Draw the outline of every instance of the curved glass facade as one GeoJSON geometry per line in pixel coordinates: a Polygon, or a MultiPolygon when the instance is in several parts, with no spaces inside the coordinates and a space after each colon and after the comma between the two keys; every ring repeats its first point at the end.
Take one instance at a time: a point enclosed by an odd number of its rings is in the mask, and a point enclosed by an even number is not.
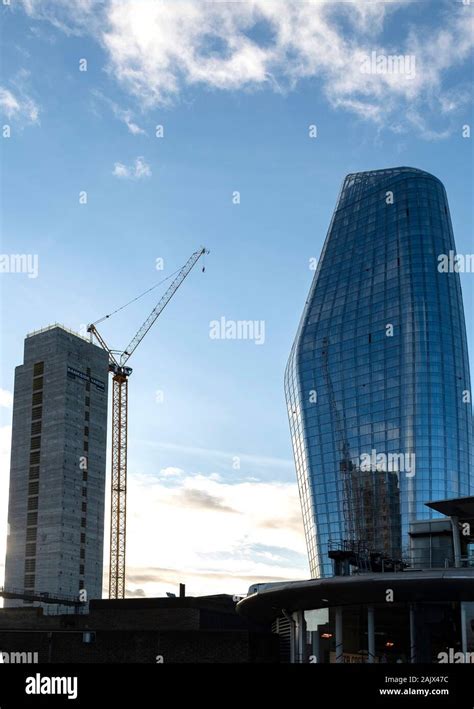
{"type": "Polygon", "coordinates": [[[348,175],[344,181],[285,372],[285,391],[312,577],[333,575],[328,549],[332,541],[355,540],[395,558],[407,555],[409,522],[437,515],[423,504],[429,500],[459,497],[474,494],[474,476],[472,472],[472,412],[467,345],[459,273],[440,271],[439,256],[456,251],[445,189],[437,178],[420,170],[404,167],[348,175]]]}

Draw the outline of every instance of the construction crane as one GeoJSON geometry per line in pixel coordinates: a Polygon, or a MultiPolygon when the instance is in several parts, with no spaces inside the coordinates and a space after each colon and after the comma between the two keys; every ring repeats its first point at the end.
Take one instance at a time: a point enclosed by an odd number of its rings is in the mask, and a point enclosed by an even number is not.
{"type": "MultiPolygon", "coordinates": [[[[126,365],[131,356],[183,282],[200,258],[210,252],[204,247],[194,253],[180,270],[164,294],[123,352],[119,353],[110,349],[95,326],[111,316],[108,315],[88,326],[87,330],[90,334],[91,342],[94,336],[109,356],[109,371],[112,375],[112,445],[110,549],[109,586],[109,599],[124,598],[125,592],[126,519],[127,483],[127,434],[128,412],[128,379],[132,372],[131,368],[126,365]]],[[[127,306],[122,306],[115,313],[127,306]]]]}

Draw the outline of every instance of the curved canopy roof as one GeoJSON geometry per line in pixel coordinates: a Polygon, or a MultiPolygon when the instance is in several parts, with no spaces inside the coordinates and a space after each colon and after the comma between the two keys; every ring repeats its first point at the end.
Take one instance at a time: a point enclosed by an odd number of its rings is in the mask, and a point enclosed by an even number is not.
{"type": "Polygon", "coordinates": [[[257,585],[256,590],[237,604],[237,612],[255,621],[268,621],[282,614],[282,608],[288,612],[359,604],[379,604],[386,603],[386,593],[389,588],[393,590],[394,603],[419,602],[474,601],[474,569],[452,569],[405,571],[397,573],[366,573],[354,576],[340,576],[330,578],[257,585]]]}

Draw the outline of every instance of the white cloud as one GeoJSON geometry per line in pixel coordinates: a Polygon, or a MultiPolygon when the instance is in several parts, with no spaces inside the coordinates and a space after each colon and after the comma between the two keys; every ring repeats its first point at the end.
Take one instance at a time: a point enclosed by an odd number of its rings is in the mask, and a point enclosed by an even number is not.
{"type": "Polygon", "coordinates": [[[103,7],[107,4],[107,0],[20,0],[26,13],[31,17],[35,19],[49,21],[53,26],[69,35],[76,35],[86,31],[90,32],[94,27],[97,31],[100,23],[100,13],[103,7]]]}
{"type": "Polygon", "coordinates": [[[36,103],[25,93],[17,90],[16,93],[4,86],[0,86],[0,111],[10,120],[14,120],[18,119],[19,121],[34,124],[38,122],[39,113],[39,109],[36,103]]]}
{"type": "MultiPolygon", "coordinates": [[[[432,103],[433,115],[437,116],[437,105],[444,106],[443,73],[467,59],[474,40],[466,13],[470,9],[460,4],[448,8],[438,27],[418,25],[416,31],[407,25],[404,38],[395,46],[384,46],[383,34],[395,14],[394,22],[398,21],[404,6],[410,5],[412,0],[393,2],[368,2],[364,0],[345,2],[287,0],[283,6],[280,0],[249,0],[245,2],[215,2],[148,0],[23,0],[25,9],[32,17],[46,19],[68,32],[89,32],[104,47],[108,55],[108,70],[137,100],[142,109],[172,103],[187,86],[200,85],[214,89],[231,90],[265,87],[288,91],[302,79],[317,78],[331,107],[352,112],[365,119],[390,125],[410,107],[419,113],[426,100],[432,103]],[[416,59],[417,74],[410,79],[400,73],[367,74],[360,71],[361,58],[373,51],[386,55],[413,54],[416,59]]],[[[132,133],[137,134],[143,129],[125,112],[122,118],[132,133]]],[[[419,121],[406,122],[423,133],[419,121]]]]}
{"type": "Polygon", "coordinates": [[[121,116],[123,120],[127,126],[130,132],[134,135],[145,134],[145,131],[132,120],[130,112],[124,111],[121,116]]]}
{"type": "Polygon", "coordinates": [[[180,581],[187,583],[189,594],[224,593],[244,593],[250,584],[258,580],[307,578],[308,573],[299,499],[296,483],[267,482],[263,483],[248,482],[228,483],[212,475],[188,474],[178,469],[182,473],[171,488],[166,481],[148,476],[130,476],[128,490],[127,549],[127,588],[136,592],[140,587],[148,595],[162,594],[180,581]]]}
{"type": "Polygon", "coordinates": [[[134,177],[137,179],[144,177],[150,177],[152,174],[150,166],[146,162],[143,157],[137,157],[135,161],[134,170],[134,177]]]}
{"type": "Polygon", "coordinates": [[[123,178],[127,178],[130,176],[129,169],[124,164],[117,162],[114,165],[113,175],[117,177],[123,178]]]}
{"type": "Polygon", "coordinates": [[[181,468],[169,466],[169,467],[165,468],[160,471],[160,477],[166,478],[173,477],[180,477],[184,472],[181,468]]]}
{"type": "Polygon", "coordinates": [[[4,407],[9,408],[12,406],[13,402],[13,395],[10,391],[0,388],[0,407],[4,407]]]}
{"type": "Polygon", "coordinates": [[[143,158],[139,156],[134,161],[133,165],[128,166],[119,162],[114,163],[113,175],[119,178],[136,180],[152,176],[152,172],[150,167],[143,158]]]}
{"type": "Polygon", "coordinates": [[[110,56],[110,72],[145,106],[165,104],[176,98],[185,85],[201,85],[223,90],[277,86],[290,88],[302,79],[316,77],[321,80],[324,93],[332,106],[352,111],[367,119],[379,122],[398,112],[401,107],[439,95],[443,72],[467,58],[473,39],[467,19],[453,10],[447,17],[443,28],[415,34],[409,30],[402,47],[379,47],[379,38],[389,15],[399,6],[386,3],[365,3],[286,2],[284,12],[281,3],[258,0],[244,3],[150,2],[146,0],[111,0],[107,9],[108,28],[101,38],[110,56]],[[372,51],[386,54],[415,54],[418,71],[412,77],[399,73],[364,74],[361,70],[361,59],[372,51]],[[351,19],[351,32],[343,31],[339,22],[342,15],[351,19]],[[257,41],[251,33],[258,24],[268,37],[257,41]]]}
{"type": "Polygon", "coordinates": [[[130,133],[134,135],[146,135],[146,131],[138,125],[131,110],[122,108],[115,102],[96,89],[92,89],[92,95],[109,106],[115,116],[126,125],[130,133]]]}
{"type": "Polygon", "coordinates": [[[20,111],[20,106],[19,102],[13,94],[12,92],[0,86],[0,104],[7,117],[10,118],[14,115],[20,111]]]}

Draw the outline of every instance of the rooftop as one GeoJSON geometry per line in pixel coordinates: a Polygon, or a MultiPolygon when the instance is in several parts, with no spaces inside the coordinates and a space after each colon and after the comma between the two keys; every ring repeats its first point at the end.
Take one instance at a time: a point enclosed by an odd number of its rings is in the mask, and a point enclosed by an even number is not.
{"type": "Polygon", "coordinates": [[[77,337],[89,343],[90,343],[90,339],[68,328],[62,324],[58,323],[54,323],[49,325],[45,327],[31,332],[26,335],[26,339],[32,337],[42,333],[56,329],[60,329],[69,334],[77,337]]]}
{"type": "Polygon", "coordinates": [[[372,573],[350,576],[339,576],[328,578],[267,584],[260,584],[251,588],[253,592],[237,604],[237,611],[249,619],[262,622],[271,620],[280,615],[283,608],[288,612],[340,606],[350,606],[360,604],[385,604],[387,588],[393,589],[397,603],[468,601],[472,601],[474,582],[474,568],[449,569],[407,570],[396,573],[372,573]]]}
{"type": "Polygon", "coordinates": [[[430,508],[449,517],[456,516],[463,520],[474,520],[474,496],[469,496],[460,498],[431,501],[424,504],[430,508]]]}

